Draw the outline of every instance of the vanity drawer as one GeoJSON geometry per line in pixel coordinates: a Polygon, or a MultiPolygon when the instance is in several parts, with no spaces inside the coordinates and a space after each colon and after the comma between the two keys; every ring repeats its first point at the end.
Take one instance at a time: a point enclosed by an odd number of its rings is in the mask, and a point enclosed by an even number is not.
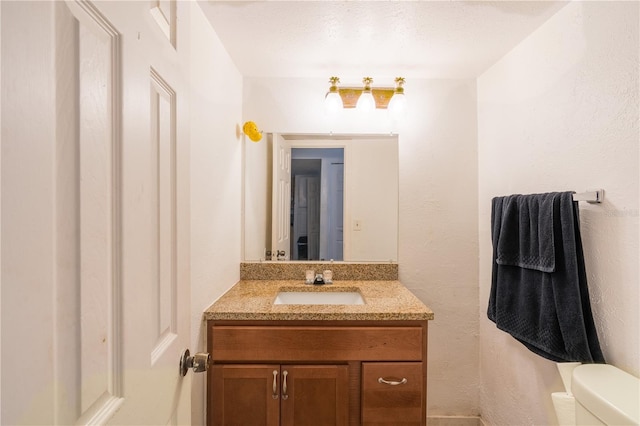
{"type": "Polygon", "coordinates": [[[364,362],[362,366],[362,425],[421,425],[425,423],[423,418],[426,414],[426,403],[423,364],[419,362],[364,362]]]}
{"type": "Polygon", "coordinates": [[[422,327],[401,326],[395,327],[333,327],[311,326],[236,326],[212,325],[209,331],[210,349],[214,362],[231,361],[239,362],[246,361],[345,361],[355,360],[362,361],[384,361],[393,360],[422,361],[424,344],[422,327]]]}

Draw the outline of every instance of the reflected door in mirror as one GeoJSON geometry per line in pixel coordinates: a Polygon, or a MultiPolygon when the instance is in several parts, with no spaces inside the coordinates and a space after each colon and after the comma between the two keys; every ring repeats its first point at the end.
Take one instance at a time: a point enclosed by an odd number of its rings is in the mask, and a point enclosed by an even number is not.
{"type": "Polygon", "coordinates": [[[284,256],[277,255],[278,260],[285,260],[290,258],[290,211],[291,187],[291,145],[283,139],[282,135],[274,134],[273,147],[274,145],[273,160],[273,202],[272,225],[272,253],[284,253],[284,256]]]}
{"type": "Polygon", "coordinates": [[[343,192],[344,148],[299,148],[293,147],[291,151],[292,161],[292,174],[293,196],[291,202],[291,254],[291,260],[343,260],[343,238],[342,234],[343,222],[343,192]]]}

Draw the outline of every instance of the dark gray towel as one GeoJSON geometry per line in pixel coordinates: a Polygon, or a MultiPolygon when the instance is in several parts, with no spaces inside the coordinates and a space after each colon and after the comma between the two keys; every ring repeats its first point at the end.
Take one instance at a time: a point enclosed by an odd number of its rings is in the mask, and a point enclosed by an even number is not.
{"type": "Polygon", "coordinates": [[[536,354],[556,362],[605,362],[599,343],[590,306],[580,232],[578,204],[573,201],[571,192],[524,195],[493,198],[491,224],[493,251],[492,284],[487,314],[490,320],[494,321],[499,329],[509,333],[536,354]],[[532,256],[533,261],[522,262],[516,258],[532,256]],[[504,253],[502,263],[497,263],[499,249],[504,253]],[[553,271],[542,271],[552,268],[548,258],[553,252],[553,271]],[[542,247],[536,248],[531,244],[535,239],[542,247]],[[522,266],[511,264],[513,258],[522,266]],[[508,235],[516,230],[518,236],[508,235]],[[515,238],[524,240],[515,244],[515,238]],[[550,219],[551,227],[546,226],[550,219]]]}
{"type": "Polygon", "coordinates": [[[503,202],[501,230],[498,241],[496,262],[500,265],[509,265],[549,272],[555,271],[555,253],[553,233],[553,202],[558,193],[551,193],[534,196],[513,195],[505,197],[503,202]]]}

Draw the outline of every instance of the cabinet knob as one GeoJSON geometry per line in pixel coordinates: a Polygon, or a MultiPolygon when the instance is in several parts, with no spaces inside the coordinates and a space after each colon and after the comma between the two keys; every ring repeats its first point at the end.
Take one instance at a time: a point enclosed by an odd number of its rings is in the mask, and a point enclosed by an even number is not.
{"type": "Polygon", "coordinates": [[[379,378],[378,379],[378,383],[383,384],[394,386],[405,384],[407,383],[407,379],[405,378],[403,378],[399,381],[390,380],[386,380],[381,377],[379,378]]]}
{"type": "Polygon", "coordinates": [[[185,376],[189,369],[193,369],[194,373],[204,372],[207,371],[209,366],[211,362],[211,355],[208,353],[197,353],[193,356],[190,355],[189,349],[185,349],[180,359],[180,372],[181,376],[185,376]]]}

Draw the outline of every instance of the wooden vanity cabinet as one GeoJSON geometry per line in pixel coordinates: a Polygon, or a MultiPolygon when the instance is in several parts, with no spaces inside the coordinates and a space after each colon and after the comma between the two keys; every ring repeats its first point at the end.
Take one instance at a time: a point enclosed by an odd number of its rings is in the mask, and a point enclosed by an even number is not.
{"type": "Polygon", "coordinates": [[[346,365],[267,365],[223,364],[213,366],[213,394],[219,396],[211,401],[213,405],[211,424],[218,425],[265,426],[324,425],[348,425],[348,374],[346,365]]]}
{"type": "Polygon", "coordinates": [[[208,325],[208,347],[213,363],[208,372],[207,395],[207,425],[252,425],[320,426],[365,425],[426,425],[426,359],[427,321],[225,321],[209,320],[208,325]]]}

